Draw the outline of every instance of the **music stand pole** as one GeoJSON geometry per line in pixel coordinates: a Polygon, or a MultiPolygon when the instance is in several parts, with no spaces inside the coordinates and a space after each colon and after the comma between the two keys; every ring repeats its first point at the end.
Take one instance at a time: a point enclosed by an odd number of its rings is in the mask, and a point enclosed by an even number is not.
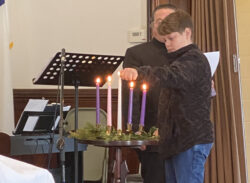
{"type": "MultiPolygon", "coordinates": [[[[60,136],[57,142],[57,147],[60,152],[60,156],[62,167],[62,179],[63,183],[65,183],[65,151],[63,150],[65,142],[64,141],[64,133],[63,124],[64,126],[63,111],[64,102],[63,99],[63,89],[64,85],[71,86],[75,86],[75,130],[79,129],[78,128],[78,100],[79,96],[78,87],[81,86],[95,86],[94,80],[97,75],[104,81],[107,75],[113,73],[117,69],[124,59],[124,56],[106,55],[87,54],[75,53],[67,53],[65,56],[65,51],[63,48],[62,52],[58,52],[43,71],[39,75],[39,77],[33,79],[33,84],[50,85],[58,85],[58,80],[62,81],[61,82],[60,103],[60,111],[59,134],[60,136]]],[[[74,154],[75,160],[75,182],[78,183],[77,181],[80,177],[78,172],[80,168],[78,163],[79,157],[78,146],[78,142],[76,139],[74,143],[75,150],[74,154]]],[[[101,87],[105,82],[100,84],[101,87]]]]}
{"type": "Polygon", "coordinates": [[[61,63],[60,80],[60,86],[61,84],[60,93],[60,113],[59,130],[59,138],[57,142],[57,147],[60,152],[60,159],[62,171],[62,183],[66,183],[65,172],[65,155],[64,148],[65,142],[64,135],[64,131],[63,127],[64,123],[63,115],[64,97],[64,66],[66,61],[65,58],[65,49],[62,49],[61,56],[61,63]]]}
{"type": "MultiPolygon", "coordinates": [[[[78,89],[79,85],[80,84],[78,80],[75,80],[75,107],[75,131],[77,131],[78,127],[78,108],[79,104],[78,95],[79,97],[78,93],[78,89]]],[[[75,183],[78,183],[78,142],[76,138],[74,140],[74,153],[75,175],[75,183]]]]}

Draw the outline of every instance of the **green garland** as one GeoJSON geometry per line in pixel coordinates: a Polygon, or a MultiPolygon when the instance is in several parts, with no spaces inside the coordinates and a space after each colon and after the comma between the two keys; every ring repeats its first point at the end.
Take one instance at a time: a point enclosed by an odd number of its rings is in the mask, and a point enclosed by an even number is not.
{"type": "Polygon", "coordinates": [[[87,123],[85,127],[81,129],[79,129],[75,132],[71,131],[69,132],[71,138],[75,138],[79,140],[96,140],[115,141],[122,141],[141,140],[158,140],[159,138],[159,136],[154,136],[153,134],[157,128],[156,127],[152,127],[149,131],[148,133],[144,131],[143,130],[139,136],[137,133],[129,132],[125,133],[121,133],[121,135],[120,136],[114,128],[113,127],[110,134],[108,135],[106,132],[106,126],[102,126],[96,127],[95,125],[88,123],[87,123]]]}

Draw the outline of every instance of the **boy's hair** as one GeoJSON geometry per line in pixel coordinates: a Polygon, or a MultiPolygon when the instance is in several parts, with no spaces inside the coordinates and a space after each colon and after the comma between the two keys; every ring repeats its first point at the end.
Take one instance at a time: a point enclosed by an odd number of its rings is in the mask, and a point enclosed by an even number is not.
{"type": "Polygon", "coordinates": [[[164,19],[161,23],[158,28],[158,31],[160,35],[165,35],[169,34],[173,32],[177,32],[182,33],[186,28],[190,28],[192,33],[193,31],[193,24],[191,16],[186,12],[182,10],[178,10],[172,13],[164,19]]]}
{"type": "Polygon", "coordinates": [[[162,4],[158,6],[153,10],[151,20],[152,23],[154,20],[154,18],[155,12],[161,9],[171,9],[175,11],[177,10],[177,7],[175,5],[169,4],[162,4]]]}

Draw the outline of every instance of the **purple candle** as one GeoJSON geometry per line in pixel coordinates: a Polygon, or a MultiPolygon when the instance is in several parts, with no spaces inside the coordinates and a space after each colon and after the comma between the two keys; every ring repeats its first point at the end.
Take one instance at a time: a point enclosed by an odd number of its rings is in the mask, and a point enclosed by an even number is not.
{"type": "Polygon", "coordinates": [[[141,108],[140,121],[140,125],[143,126],[144,126],[145,113],[146,105],[146,100],[147,86],[146,84],[143,84],[142,88],[143,87],[142,101],[141,108]]]}
{"type": "Polygon", "coordinates": [[[99,125],[100,123],[100,97],[99,90],[100,78],[97,78],[96,81],[96,124],[99,125]]]}
{"type": "Polygon", "coordinates": [[[130,89],[129,98],[128,113],[128,124],[132,124],[132,116],[133,102],[133,92],[134,82],[131,81],[130,84],[130,89]]]}

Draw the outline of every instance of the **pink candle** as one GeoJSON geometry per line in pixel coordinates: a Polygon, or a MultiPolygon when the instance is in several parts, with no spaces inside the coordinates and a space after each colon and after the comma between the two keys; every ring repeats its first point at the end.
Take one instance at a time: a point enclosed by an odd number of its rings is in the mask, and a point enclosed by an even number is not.
{"type": "Polygon", "coordinates": [[[146,84],[143,84],[142,88],[143,87],[142,101],[141,108],[140,121],[140,125],[143,126],[144,126],[145,113],[146,107],[146,100],[147,86],[146,84]]]}
{"type": "Polygon", "coordinates": [[[112,126],[112,104],[111,89],[111,83],[112,77],[110,76],[109,75],[107,79],[108,81],[108,89],[107,104],[107,126],[112,126]]]}
{"type": "Polygon", "coordinates": [[[100,123],[100,96],[99,92],[100,78],[97,78],[96,81],[96,124],[99,125],[100,123]]]}

